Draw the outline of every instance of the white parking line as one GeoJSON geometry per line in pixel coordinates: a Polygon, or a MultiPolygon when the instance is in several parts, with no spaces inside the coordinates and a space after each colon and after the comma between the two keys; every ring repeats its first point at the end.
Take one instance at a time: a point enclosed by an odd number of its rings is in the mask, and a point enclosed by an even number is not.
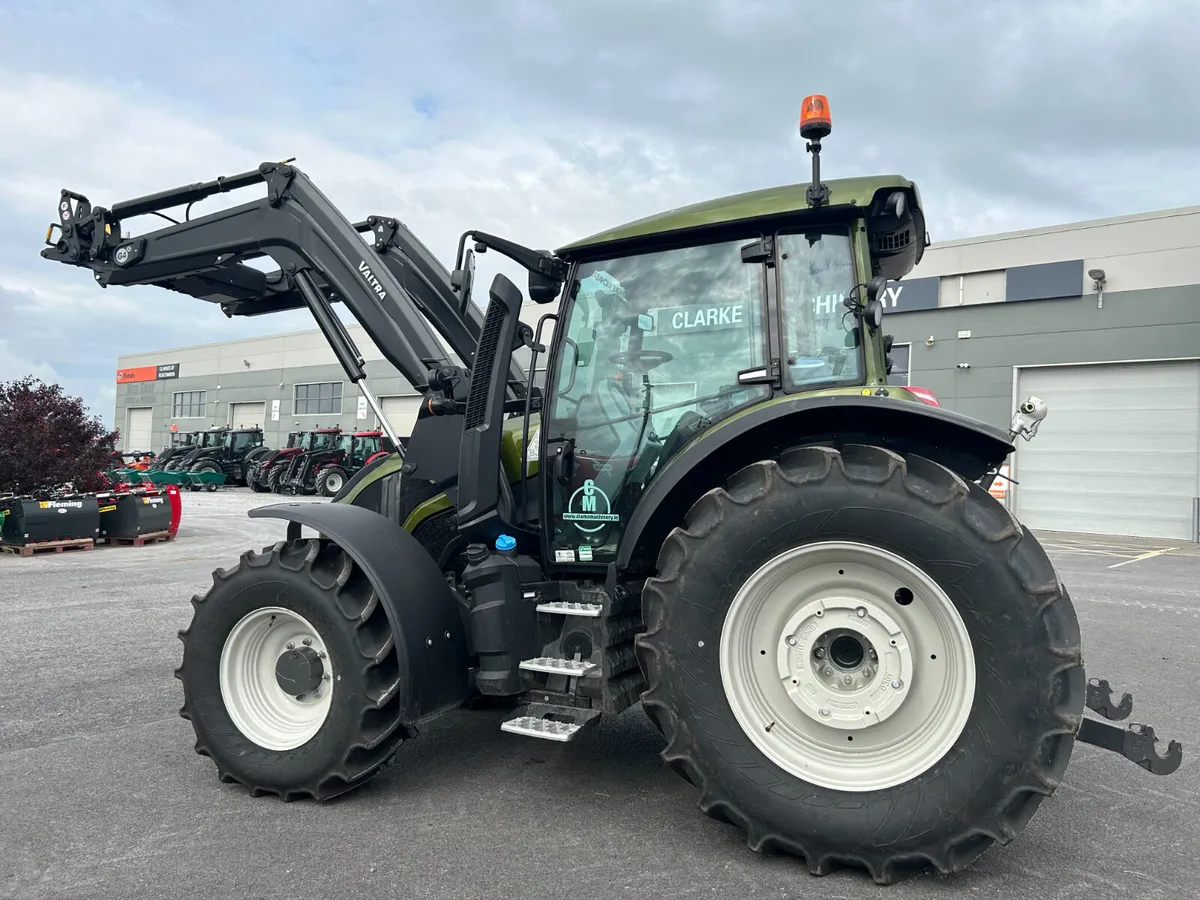
{"type": "Polygon", "coordinates": [[[1181,549],[1177,547],[1171,547],[1147,552],[1140,555],[1109,566],[1110,569],[1126,565],[1135,562],[1147,559],[1181,549]]]}

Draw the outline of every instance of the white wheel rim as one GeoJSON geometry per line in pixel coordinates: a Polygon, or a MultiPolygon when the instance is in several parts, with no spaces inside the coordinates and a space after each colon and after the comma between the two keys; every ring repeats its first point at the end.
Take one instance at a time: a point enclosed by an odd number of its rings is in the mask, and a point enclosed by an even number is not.
{"type": "Polygon", "coordinates": [[[887,550],[855,542],[818,542],[789,550],[768,561],[745,582],[728,608],[720,640],[720,670],[726,697],[743,731],[772,762],[795,777],[826,788],[850,792],[881,790],[912,780],[948,753],[966,725],[974,700],[976,672],[971,640],[959,613],[945,592],[923,570],[887,550]],[[862,660],[846,650],[856,643],[862,660]]]}
{"type": "Polygon", "coordinates": [[[342,488],[342,478],[340,474],[333,473],[326,477],[326,488],[332,493],[336,493],[342,488]]]}
{"type": "Polygon", "coordinates": [[[266,749],[284,751],[302,746],[320,730],[328,715],[337,676],[319,633],[304,617],[282,607],[263,607],[244,616],[231,630],[222,649],[219,670],[222,699],[233,723],[246,738],[266,749]],[[276,679],[276,664],[281,654],[308,645],[320,656],[325,678],[318,689],[299,698],[291,696],[280,687],[276,679]]]}

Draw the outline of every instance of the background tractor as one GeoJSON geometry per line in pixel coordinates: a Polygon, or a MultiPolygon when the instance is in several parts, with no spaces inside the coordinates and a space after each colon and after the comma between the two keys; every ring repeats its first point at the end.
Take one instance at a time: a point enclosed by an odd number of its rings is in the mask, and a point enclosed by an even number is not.
{"type": "Polygon", "coordinates": [[[920,865],[951,873],[1018,834],[1061,781],[1077,739],[1119,752],[1153,774],[1173,772],[1182,755],[1174,741],[1161,756],[1152,729],[1124,729],[1084,716],[1085,708],[1119,719],[1129,710],[1085,677],[1079,625],[1069,595],[1036,537],[986,490],[1019,436],[1031,438],[1047,409],[1030,397],[1006,430],[930,404],[886,380],[889,364],[880,291],[918,264],[928,239],[917,186],[899,175],[822,180],[818,154],[831,125],[824,97],[806,98],[800,123],[812,160],[812,180],[713,200],[625,224],[548,253],[475,230],[463,235],[450,273],[392,216],[351,224],[290,161],[101,208],[63,190],[59,237],[44,257],[90,269],[100,286],[155,284],[217,304],[230,317],[307,307],[396,450],[361,469],[329,503],[278,504],[249,512],[287,522],[281,540],[217,570],[182,634],[183,714],[222,779],[286,799],[334,797],[365,783],[429,719],[481,696],[515,705],[501,727],[516,738],[566,742],[639,701],[665,739],[664,760],[697,788],[703,812],[742,828],[752,849],[793,852],[817,875],[849,862],[884,883],[920,865]],[[332,307],[343,302],[391,364],[427,397],[406,446],[400,443],[365,380],[364,361],[332,307]],[[558,305],[533,327],[520,322],[523,294],[502,274],[490,284],[485,313],[473,300],[473,254],[494,249],[529,270],[528,302],[558,305]],[[130,238],[129,219],[259,184],[267,196],[130,238]],[[544,393],[530,383],[543,355],[548,369],[544,393]],[[279,266],[269,274],[246,263],[265,255],[279,266]],[[527,370],[513,360],[520,347],[531,355],[527,370]]]}
{"type": "Polygon", "coordinates": [[[183,458],[183,471],[199,473],[225,474],[227,483],[246,485],[247,468],[271,451],[265,446],[261,426],[235,427],[226,426],[215,430],[215,439],[209,444],[183,458]]]}
{"type": "Polygon", "coordinates": [[[201,436],[204,432],[198,430],[178,435],[178,443],[165,448],[159,453],[150,467],[151,471],[163,471],[170,465],[171,461],[180,459],[194,450],[201,441],[201,436]]]}
{"type": "Polygon", "coordinates": [[[272,465],[267,477],[270,491],[289,494],[311,493],[315,476],[314,468],[321,461],[336,455],[343,433],[340,426],[301,433],[295,451],[283,456],[272,465]],[[309,490],[303,489],[306,484],[309,490]]]}
{"type": "Polygon", "coordinates": [[[348,479],[374,460],[384,458],[392,451],[383,449],[384,437],[382,431],[376,430],[341,434],[336,454],[319,461],[308,471],[313,475],[312,488],[314,493],[327,497],[336,496],[344,487],[348,479]]]}

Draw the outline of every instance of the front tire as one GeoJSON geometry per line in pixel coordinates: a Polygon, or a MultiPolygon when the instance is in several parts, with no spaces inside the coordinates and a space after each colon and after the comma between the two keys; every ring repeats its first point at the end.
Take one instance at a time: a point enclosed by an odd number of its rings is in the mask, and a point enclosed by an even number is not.
{"type": "Polygon", "coordinates": [[[333,497],[340,491],[345,484],[347,479],[346,473],[341,467],[331,466],[320,471],[317,476],[315,485],[317,494],[326,497],[333,497]]]}
{"type": "Polygon", "coordinates": [[[815,875],[841,864],[861,866],[880,884],[929,865],[945,874],[962,869],[992,844],[1010,842],[1062,780],[1082,715],[1085,687],[1078,623],[1070,600],[1037,540],[985,491],[927,459],[869,446],[809,446],[749,466],[701,498],[667,539],[642,597],[647,630],[637,642],[648,685],[643,706],[669,741],[662,757],[702,791],[701,810],[743,828],[751,849],[787,851],[804,858],[815,875]]]}
{"type": "Polygon", "coordinates": [[[179,714],[193,723],[197,753],[213,758],[221,781],[241,783],[255,796],[272,793],[287,801],[305,797],[326,800],[363,784],[392,756],[409,733],[402,722],[400,665],[386,614],[365,574],[335,543],[312,539],[245,553],[236,567],[215,572],[209,593],[192,598],[194,613],[190,627],[179,634],[185,650],[176,677],[182,680],[185,700],[179,714]],[[302,652],[313,658],[306,672],[312,684],[284,680],[276,673],[281,657],[302,652]]]}

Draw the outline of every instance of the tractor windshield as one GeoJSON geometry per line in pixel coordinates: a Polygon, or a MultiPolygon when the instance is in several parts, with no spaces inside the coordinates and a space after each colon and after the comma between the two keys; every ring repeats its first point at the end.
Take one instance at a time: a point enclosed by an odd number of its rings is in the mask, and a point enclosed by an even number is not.
{"type": "Polygon", "coordinates": [[[340,434],[334,431],[328,431],[326,432],[315,432],[310,435],[310,451],[316,451],[328,450],[336,448],[340,434]]]}
{"type": "Polygon", "coordinates": [[[738,372],[765,365],[764,266],[744,263],[740,248],[761,236],[753,234],[733,240],[585,263],[578,268],[579,290],[565,312],[565,343],[558,355],[547,440],[573,443],[574,468],[569,478],[552,489],[552,543],[560,561],[602,561],[614,552],[625,522],[643,486],[700,429],[746,405],[766,398],[771,390],[765,385],[738,385],[738,372]]]}

